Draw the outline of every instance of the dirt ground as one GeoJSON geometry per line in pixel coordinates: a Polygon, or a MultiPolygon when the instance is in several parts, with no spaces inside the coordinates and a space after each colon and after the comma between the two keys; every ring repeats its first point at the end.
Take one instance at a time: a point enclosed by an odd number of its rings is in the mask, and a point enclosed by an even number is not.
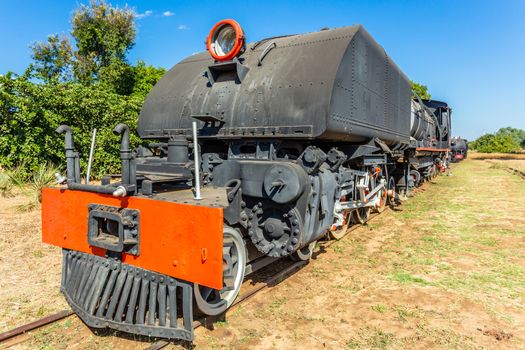
{"type": "Polygon", "coordinates": [[[6,331],[23,323],[34,320],[57,311],[67,308],[67,304],[59,292],[61,267],[60,248],[41,244],[40,212],[39,208],[26,212],[20,209],[31,200],[21,195],[7,198],[0,196],[0,332],[6,331]]]}
{"type": "MultiPolygon", "coordinates": [[[[311,263],[277,285],[258,294],[208,329],[197,328],[194,347],[198,349],[320,349],[525,349],[525,180],[483,160],[469,159],[453,166],[452,176],[441,176],[432,184],[427,184],[396,210],[387,210],[367,225],[353,231],[344,239],[328,246],[320,244],[311,263]]],[[[24,199],[19,197],[0,200],[0,268],[2,287],[0,291],[0,332],[67,306],[58,292],[61,259],[58,249],[44,246],[39,241],[39,212],[17,213],[16,208],[24,199]]],[[[143,339],[116,337],[112,333],[96,335],[74,316],[48,327],[30,333],[11,348],[70,349],[142,349],[147,345],[143,339]]],[[[173,344],[172,349],[182,348],[184,344],[173,344]]]]}

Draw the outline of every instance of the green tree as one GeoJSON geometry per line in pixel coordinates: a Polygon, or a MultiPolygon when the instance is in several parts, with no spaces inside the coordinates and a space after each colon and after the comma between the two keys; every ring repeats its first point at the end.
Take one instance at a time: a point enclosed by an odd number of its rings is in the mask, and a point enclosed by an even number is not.
{"type": "Polygon", "coordinates": [[[39,42],[35,43],[31,46],[32,52],[32,58],[34,61],[33,68],[37,76],[47,82],[60,80],[63,81],[71,80],[72,47],[68,38],[66,37],[55,34],[49,36],[46,42],[39,42]]]}
{"type": "Polygon", "coordinates": [[[78,80],[85,84],[89,84],[100,79],[105,81],[116,87],[116,90],[122,90],[122,84],[133,79],[128,77],[132,73],[126,61],[126,55],[135,43],[136,32],[134,19],[135,13],[130,8],[119,8],[110,6],[103,1],[92,0],[89,6],[83,4],[74,12],[72,20],[72,35],[76,42],[77,50],[75,54],[76,59],[74,65],[75,74],[78,80]]]}
{"type": "MultiPolygon", "coordinates": [[[[114,126],[122,122],[128,124],[132,131],[136,128],[139,111],[148,92],[165,73],[165,69],[150,66],[140,60],[135,67],[129,64],[126,56],[135,39],[134,15],[132,9],[112,7],[103,1],[92,1],[87,5],[82,5],[73,13],[72,30],[73,45],[66,36],[52,35],[45,42],[32,44],[33,62],[24,75],[18,76],[12,73],[0,75],[0,167],[9,168],[23,163],[27,173],[50,161],[58,165],[64,163],[63,138],[55,133],[55,129],[63,123],[73,127],[76,148],[81,152],[81,167],[85,169],[92,131],[94,127],[98,128],[93,171],[94,176],[119,171],[119,139],[111,133],[114,126]]],[[[141,140],[132,132],[132,143],[137,146],[141,140]]]]}
{"type": "Polygon", "coordinates": [[[133,76],[134,78],[132,96],[138,96],[145,97],[160,78],[166,73],[166,69],[159,67],[149,66],[143,61],[139,61],[136,66],[133,67],[133,76]]]}
{"type": "Polygon", "coordinates": [[[134,20],[135,14],[132,9],[112,7],[102,0],[98,1],[93,0],[87,5],[82,5],[73,13],[71,35],[74,40],[76,49],[70,44],[68,37],[51,34],[46,42],[38,42],[32,45],[32,57],[34,61],[33,67],[36,77],[48,82],[55,80],[68,81],[74,80],[86,85],[97,83],[103,84],[108,89],[120,94],[127,95],[133,91],[134,78],[132,66],[127,62],[126,55],[135,43],[136,32],[134,20]]]}
{"type": "Polygon", "coordinates": [[[516,151],[520,149],[520,145],[511,135],[505,134],[500,134],[497,133],[493,134],[487,134],[480,137],[474,141],[469,143],[469,147],[483,153],[510,153],[516,151]]]}
{"type": "Polygon", "coordinates": [[[496,133],[496,135],[507,135],[513,138],[521,147],[525,147],[525,130],[510,127],[506,127],[504,128],[500,128],[496,133]]]}
{"type": "MultiPolygon", "coordinates": [[[[129,125],[132,131],[136,129],[138,113],[143,102],[142,96],[123,96],[106,90],[100,85],[85,86],[79,83],[71,82],[56,84],[39,84],[32,82],[30,77],[25,76],[17,77],[9,74],[0,78],[0,165],[9,168],[24,163],[28,172],[38,169],[39,165],[50,161],[56,164],[64,164],[63,138],[54,131],[60,124],[67,124],[73,128],[75,144],[81,155],[81,167],[85,169],[90,143],[91,132],[95,126],[98,130],[93,171],[94,176],[119,171],[119,138],[112,134],[112,130],[116,124],[123,122],[129,125]]],[[[132,133],[132,141],[135,146],[140,142],[139,137],[132,133]]]]}
{"type": "Polygon", "coordinates": [[[416,94],[422,99],[430,100],[431,96],[426,85],[420,84],[413,81],[411,81],[412,97],[415,98],[415,94],[416,94]]]}

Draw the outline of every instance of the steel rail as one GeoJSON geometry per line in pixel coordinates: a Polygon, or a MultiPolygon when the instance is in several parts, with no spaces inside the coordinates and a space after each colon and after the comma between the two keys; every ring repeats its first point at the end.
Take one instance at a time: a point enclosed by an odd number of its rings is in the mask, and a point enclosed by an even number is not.
{"type": "MultiPolygon", "coordinates": [[[[268,279],[262,284],[254,287],[247,291],[237,298],[230,308],[225,312],[228,313],[234,310],[238,307],[244,302],[251,298],[259,292],[264,289],[268,287],[277,281],[282,278],[305,265],[308,264],[308,261],[299,261],[278,272],[278,273],[272,276],[268,279]]],[[[219,316],[204,317],[194,321],[193,328],[196,329],[207,324],[209,319],[212,323],[220,318],[223,315],[217,315],[219,316]]],[[[164,340],[159,340],[154,343],[144,350],[158,350],[168,346],[171,342],[164,340]]]]}
{"type": "MultiPolygon", "coordinates": [[[[262,284],[254,287],[239,296],[225,314],[216,316],[204,317],[194,321],[193,328],[196,329],[207,324],[207,320],[213,322],[220,319],[220,317],[231,312],[261,291],[267,288],[280,279],[288,275],[294,271],[308,264],[310,261],[298,261],[275,274],[269,278],[262,284]]],[[[166,340],[158,340],[143,350],[160,350],[172,343],[166,340]]],[[[347,236],[347,234],[359,228],[365,226],[363,225],[355,224],[347,229],[345,235],[340,240],[347,236]]],[[[339,240],[331,239],[324,246],[326,249],[339,240]]],[[[367,223],[377,217],[380,213],[371,214],[367,223]]]]}
{"type": "Polygon", "coordinates": [[[46,325],[57,321],[67,317],[73,314],[73,310],[63,310],[54,314],[47,316],[35,321],[18,327],[0,334],[0,343],[12,338],[46,325]]]}

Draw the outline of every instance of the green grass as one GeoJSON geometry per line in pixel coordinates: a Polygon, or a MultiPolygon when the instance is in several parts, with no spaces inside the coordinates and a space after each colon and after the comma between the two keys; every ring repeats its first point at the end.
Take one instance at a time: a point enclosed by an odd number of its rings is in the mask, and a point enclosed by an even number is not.
{"type": "Polygon", "coordinates": [[[281,309],[281,308],[288,300],[288,298],[286,297],[280,297],[282,298],[278,298],[271,302],[270,306],[269,304],[269,309],[271,313],[277,312],[277,311],[281,309]]]}
{"type": "Polygon", "coordinates": [[[348,349],[386,349],[390,347],[395,341],[394,334],[384,331],[379,328],[367,327],[360,329],[356,337],[352,337],[346,344],[348,349]]]}
{"type": "Polygon", "coordinates": [[[386,305],[382,304],[377,304],[372,306],[371,305],[371,309],[379,313],[385,313],[387,311],[388,307],[386,305]]]}
{"type": "Polygon", "coordinates": [[[27,175],[23,164],[0,173],[0,194],[5,197],[11,196],[14,188],[16,188],[23,194],[31,198],[30,202],[18,206],[17,209],[22,212],[31,210],[38,206],[42,199],[42,192],[43,188],[53,185],[55,182],[55,174],[61,170],[49,162],[41,165],[32,173],[27,175]]]}
{"type": "Polygon", "coordinates": [[[399,283],[408,284],[415,283],[413,284],[426,285],[430,285],[432,284],[428,281],[427,281],[420,277],[414,276],[407,271],[401,270],[397,270],[392,273],[390,277],[391,277],[391,279],[399,283]]]}
{"type": "Polygon", "coordinates": [[[344,253],[344,248],[342,246],[338,245],[334,245],[333,248],[333,249],[336,253],[340,254],[344,253]]]}

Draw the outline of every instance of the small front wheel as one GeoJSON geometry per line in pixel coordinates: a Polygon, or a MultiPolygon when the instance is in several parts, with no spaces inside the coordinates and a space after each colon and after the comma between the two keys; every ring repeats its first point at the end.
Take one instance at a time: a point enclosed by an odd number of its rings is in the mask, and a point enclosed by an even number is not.
{"type": "Polygon", "coordinates": [[[224,275],[223,289],[219,290],[199,285],[194,283],[194,298],[198,309],[203,313],[207,315],[213,316],[221,314],[227,310],[232,305],[239,293],[244,277],[247,260],[247,256],[245,244],[241,234],[236,230],[227,226],[224,228],[223,249],[223,277],[224,275]]]}

